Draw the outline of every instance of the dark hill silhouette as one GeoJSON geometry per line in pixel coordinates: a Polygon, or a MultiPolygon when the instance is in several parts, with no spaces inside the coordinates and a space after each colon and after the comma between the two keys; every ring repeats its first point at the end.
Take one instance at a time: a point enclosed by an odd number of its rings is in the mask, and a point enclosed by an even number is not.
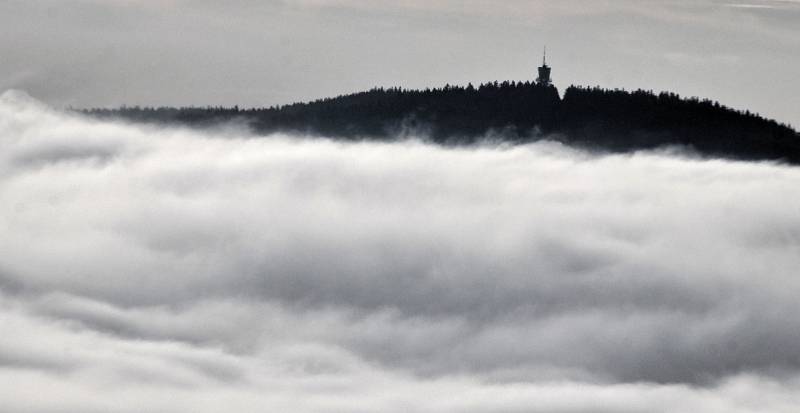
{"type": "Polygon", "coordinates": [[[91,109],[82,111],[92,116],[120,118],[133,121],[177,123],[195,126],[206,126],[233,120],[244,121],[258,133],[280,132],[297,132],[343,139],[393,139],[411,132],[422,132],[434,142],[445,144],[472,144],[490,136],[513,143],[529,142],[547,137],[572,145],[616,152],[650,149],[671,145],[691,147],[702,155],[751,160],[778,160],[798,164],[800,160],[800,135],[790,127],[748,112],[737,111],[708,100],[682,98],[675,94],[638,90],[634,92],[570,86],[561,99],[555,87],[526,82],[492,82],[476,87],[447,86],[435,89],[413,90],[375,88],[368,91],[308,102],[268,108],[249,109],[214,107],[156,108],[124,107],[116,109],[91,109]]]}

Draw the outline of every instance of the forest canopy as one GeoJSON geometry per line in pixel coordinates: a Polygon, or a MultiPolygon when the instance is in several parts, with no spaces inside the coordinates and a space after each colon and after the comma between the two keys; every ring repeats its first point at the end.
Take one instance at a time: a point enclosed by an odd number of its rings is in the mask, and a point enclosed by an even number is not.
{"type": "Polygon", "coordinates": [[[173,123],[202,127],[230,121],[244,122],[257,133],[291,132],[345,139],[393,139],[406,136],[420,136],[441,144],[473,144],[488,137],[512,143],[526,143],[546,138],[570,145],[614,152],[641,150],[677,145],[690,148],[704,155],[749,160],[776,160],[800,164],[800,136],[791,127],[746,111],[737,111],[709,99],[685,98],[673,93],[641,90],[631,91],[593,87],[569,86],[561,97],[555,86],[545,86],[530,82],[496,81],[479,85],[455,86],[418,90],[395,88],[374,88],[367,91],[307,102],[264,108],[214,107],[131,107],[86,109],[81,112],[94,116],[142,122],[173,123]]]}

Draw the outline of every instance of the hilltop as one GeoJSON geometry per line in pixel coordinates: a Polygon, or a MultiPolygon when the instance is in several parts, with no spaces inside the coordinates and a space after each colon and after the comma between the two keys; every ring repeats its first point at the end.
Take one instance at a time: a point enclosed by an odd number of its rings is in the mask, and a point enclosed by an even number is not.
{"type": "Polygon", "coordinates": [[[256,133],[295,132],[344,139],[393,139],[411,134],[424,136],[438,144],[472,144],[488,137],[514,143],[524,143],[546,138],[560,141],[566,144],[613,152],[622,152],[678,145],[689,147],[704,155],[747,160],[776,160],[800,164],[800,135],[791,127],[746,111],[738,111],[707,99],[689,98],[666,92],[612,90],[595,87],[568,86],[562,97],[554,86],[537,82],[507,82],[488,82],[479,86],[445,86],[441,88],[415,90],[375,88],[367,91],[308,102],[265,108],[241,109],[237,107],[195,107],[173,108],[123,107],[115,109],[90,109],[82,111],[93,116],[139,121],[204,126],[235,120],[246,122],[256,133]]]}

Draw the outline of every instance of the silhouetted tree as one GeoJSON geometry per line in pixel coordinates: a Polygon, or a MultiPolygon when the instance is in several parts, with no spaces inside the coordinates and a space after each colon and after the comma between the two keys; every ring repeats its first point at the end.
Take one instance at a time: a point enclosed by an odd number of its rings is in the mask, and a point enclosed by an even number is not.
{"type": "Polygon", "coordinates": [[[638,90],[630,92],[624,90],[569,86],[561,99],[556,88],[525,82],[494,81],[474,87],[446,85],[442,88],[413,90],[374,88],[367,91],[304,103],[249,109],[215,107],[149,108],[123,106],[117,109],[91,109],[82,111],[91,116],[121,118],[134,121],[172,123],[203,126],[234,120],[246,122],[258,133],[279,131],[298,132],[348,139],[391,139],[404,129],[419,127],[435,142],[446,144],[471,144],[493,131],[502,131],[501,136],[511,142],[529,142],[546,136],[571,144],[612,151],[625,151],[654,148],[666,145],[685,145],[709,155],[748,159],[772,159],[800,163],[800,139],[793,128],[748,112],[735,111],[718,103],[693,97],[684,99],[675,93],[638,90]]]}

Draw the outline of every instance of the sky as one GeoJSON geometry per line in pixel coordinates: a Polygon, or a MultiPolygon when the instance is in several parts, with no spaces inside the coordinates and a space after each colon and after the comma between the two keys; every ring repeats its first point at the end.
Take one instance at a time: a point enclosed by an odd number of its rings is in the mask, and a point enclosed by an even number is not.
{"type": "Polygon", "coordinates": [[[6,0],[0,3],[0,23],[4,34],[0,40],[0,90],[20,89],[51,105],[85,107],[131,105],[220,105],[265,106],[301,101],[363,90],[374,86],[418,88],[499,80],[533,80],[544,46],[548,46],[555,84],[562,90],[571,84],[662,91],[713,99],[740,110],[750,110],[797,127],[800,123],[800,84],[796,76],[800,63],[800,4],[795,0],[565,0],[561,1],[485,0],[227,0],[6,0]]]}
{"type": "Polygon", "coordinates": [[[252,136],[236,125],[205,131],[97,121],[53,108],[17,90],[0,95],[0,404],[10,412],[288,412],[665,413],[790,413],[800,407],[800,278],[800,169],[780,164],[703,159],[672,149],[612,156],[583,152],[545,140],[531,145],[446,148],[411,139],[392,143],[350,143],[293,135],[252,136]]]}

